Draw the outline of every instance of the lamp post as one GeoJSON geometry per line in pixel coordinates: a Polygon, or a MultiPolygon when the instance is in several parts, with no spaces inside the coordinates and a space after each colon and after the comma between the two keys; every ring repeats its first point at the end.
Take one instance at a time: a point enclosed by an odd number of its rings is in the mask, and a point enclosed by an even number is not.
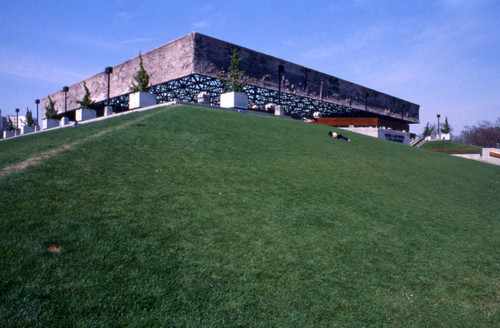
{"type": "Polygon", "coordinates": [[[440,123],[439,118],[440,120],[440,114],[437,114],[438,123],[437,126],[437,131],[436,135],[439,135],[439,141],[441,138],[440,127],[440,123]]]}
{"type": "Polygon", "coordinates": [[[281,105],[281,86],[282,74],[284,71],[284,67],[283,65],[279,65],[278,67],[279,83],[278,103],[278,105],[281,105]]]}
{"type": "Polygon", "coordinates": [[[65,94],[65,117],[67,117],[67,94],[69,90],[69,87],[68,86],[64,86],[62,90],[65,94]]]}
{"type": "Polygon", "coordinates": [[[16,114],[16,126],[15,133],[16,137],[18,135],[19,123],[19,116],[18,114],[20,110],[18,109],[20,108],[16,108],[15,110],[16,114]]]}
{"type": "Polygon", "coordinates": [[[107,76],[107,101],[106,105],[109,106],[110,92],[110,74],[114,73],[113,72],[113,67],[106,67],[105,69],[105,73],[107,76]]]}
{"type": "Polygon", "coordinates": [[[37,110],[37,114],[36,125],[38,129],[39,126],[39,117],[38,119],[39,108],[40,100],[38,99],[35,100],[37,110]]]}

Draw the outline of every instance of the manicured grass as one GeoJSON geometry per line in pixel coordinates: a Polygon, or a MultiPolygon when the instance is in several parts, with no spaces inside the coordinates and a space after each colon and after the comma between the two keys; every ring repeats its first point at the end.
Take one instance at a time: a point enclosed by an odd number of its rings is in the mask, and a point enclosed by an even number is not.
{"type": "Polygon", "coordinates": [[[147,112],[64,130],[28,139],[0,142],[0,163],[5,166],[66,143],[73,146],[25,170],[0,178],[0,259],[0,321],[4,327],[131,327],[154,326],[177,327],[487,327],[498,326],[500,193],[500,167],[434,153],[346,132],[352,143],[328,138],[329,127],[278,118],[186,106],[147,112]],[[96,138],[80,139],[128,122],[126,126],[96,138]],[[17,154],[14,149],[28,149],[28,153],[17,154]],[[49,246],[57,246],[60,252],[49,252],[49,246]]]}
{"type": "Polygon", "coordinates": [[[444,141],[438,140],[440,141],[430,141],[425,143],[421,148],[433,151],[450,154],[474,154],[478,153],[481,154],[482,148],[478,146],[466,144],[450,141],[444,141]]]}

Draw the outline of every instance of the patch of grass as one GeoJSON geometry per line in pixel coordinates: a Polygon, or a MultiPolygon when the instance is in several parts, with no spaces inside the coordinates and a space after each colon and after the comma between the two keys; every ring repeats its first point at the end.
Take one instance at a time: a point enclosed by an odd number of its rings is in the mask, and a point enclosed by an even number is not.
{"type": "MultiPolygon", "coordinates": [[[[31,151],[17,155],[17,162],[52,147],[73,143],[73,147],[22,171],[0,178],[0,204],[3,209],[0,222],[0,321],[4,327],[131,326],[209,327],[226,326],[257,327],[281,326],[318,327],[390,326],[395,327],[490,327],[498,325],[499,257],[500,169],[496,166],[441,155],[343,131],[353,142],[334,141],[326,134],[331,128],[284,119],[186,106],[156,110],[57,132],[59,137],[40,135],[38,140],[16,139],[17,146],[31,151]],[[127,121],[131,124],[83,142],[74,142],[127,121]],[[37,150],[22,144],[39,143],[37,150]]],[[[12,163],[13,146],[7,141],[0,143],[0,164],[12,163]]]]}
{"type": "Polygon", "coordinates": [[[449,141],[444,141],[438,140],[440,141],[430,141],[425,143],[421,148],[433,151],[449,154],[473,154],[482,153],[482,148],[474,145],[465,144],[457,142],[449,141]]]}

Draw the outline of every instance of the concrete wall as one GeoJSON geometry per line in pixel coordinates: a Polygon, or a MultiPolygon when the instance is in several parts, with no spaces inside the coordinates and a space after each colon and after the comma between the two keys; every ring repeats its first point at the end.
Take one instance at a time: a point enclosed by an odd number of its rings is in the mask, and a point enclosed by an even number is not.
{"type": "MultiPolygon", "coordinates": [[[[155,49],[142,54],[144,66],[150,77],[151,86],[170,80],[189,75],[193,72],[193,35],[190,34],[177,40],[168,43],[155,49]]],[[[130,87],[134,81],[134,77],[139,69],[139,57],[135,57],[123,63],[113,67],[113,72],[110,76],[110,98],[130,93],[130,87]]],[[[103,71],[85,80],[91,94],[92,100],[99,101],[104,101],[107,97],[107,76],[104,72],[104,66],[103,71]]],[[[69,86],[67,110],[72,110],[80,107],[77,101],[82,99],[85,93],[83,81],[69,86]]],[[[64,112],[64,92],[59,91],[49,96],[56,102],[56,108],[59,113],[64,112]]],[[[43,98],[42,102],[43,114],[45,111],[45,107],[48,103],[48,98],[43,98]]]]}
{"type": "Polygon", "coordinates": [[[358,133],[377,138],[387,140],[393,141],[405,144],[405,145],[409,145],[411,140],[410,139],[410,133],[387,129],[380,128],[376,127],[345,127],[341,129],[343,129],[358,133]]]}
{"type": "MultiPolygon", "coordinates": [[[[252,79],[252,85],[273,90],[278,90],[278,66],[283,64],[284,70],[282,77],[282,91],[289,93],[334,103],[404,120],[413,123],[419,123],[419,105],[334,77],[287,61],[194,32],[190,34],[143,54],[144,66],[150,76],[151,85],[154,85],[189,75],[193,73],[218,78],[220,72],[229,70],[230,58],[235,48],[239,48],[239,55],[242,59],[239,68],[245,72],[247,78],[252,79]]],[[[114,67],[110,83],[111,89],[110,96],[113,97],[128,93],[134,76],[139,68],[139,59],[137,57],[114,67]]],[[[107,98],[107,76],[102,72],[85,80],[90,91],[93,100],[101,101],[107,98]]],[[[84,97],[83,81],[70,86],[68,97],[68,110],[79,107],[76,102],[84,97]]],[[[51,95],[52,99],[56,101],[56,109],[60,112],[64,111],[64,94],[61,90],[51,95]]],[[[41,100],[44,109],[49,99],[45,98],[41,100]]]]}
{"type": "Polygon", "coordinates": [[[500,156],[500,149],[494,148],[483,148],[482,151],[482,160],[492,164],[499,165],[500,165],[500,159],[498,156],[499,154],[500,156]],[[495,155],[497,156],[493,156],[494,155],[495,155]]]}

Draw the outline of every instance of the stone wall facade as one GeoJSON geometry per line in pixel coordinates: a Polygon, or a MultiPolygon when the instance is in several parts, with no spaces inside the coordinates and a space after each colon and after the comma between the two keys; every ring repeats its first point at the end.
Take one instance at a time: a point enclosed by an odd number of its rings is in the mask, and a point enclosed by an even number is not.
{"type": "MultiPolygon", "coordinates": [[[[145,68],[150,76],[151,86],[193,74],[197,74],[217,78],[221,72],[227,71],[230,64],[230,58],[235,48],[242,59],[239,67],[251,81],[251,85],[271,90],[279,90],[279,77],[278,68],[281,64],[284,69],[282,75],[281,88],[282,92],[324,101],[359,109],[411,123],[419,123],[419,105],[319,72],[287,61],[210,37],[199,33],[194,32],[181,38],[142,54],[145,68]]],[[[113,72],[110,77],[110,98],[129,93],[133,78],[139,68],[139,58],[136,57],[112,68],[113,72]]],[[[107,75],[103,72],[85,80],[93,100],[100,101],[105,100],[107,96],[107,75]]],[[[79,107],[76,101],[82,99],[84,91],[83,81],[69,87],[68,97],[68,111],[79,107]]],[[[64,93],[60,91],[51,95],[52,99],[56,101],[56,107],[59,112],[64,112],[64,93]]],[[[42,101],[44,107],[48,101],[45,97],[42,101]]]]}

